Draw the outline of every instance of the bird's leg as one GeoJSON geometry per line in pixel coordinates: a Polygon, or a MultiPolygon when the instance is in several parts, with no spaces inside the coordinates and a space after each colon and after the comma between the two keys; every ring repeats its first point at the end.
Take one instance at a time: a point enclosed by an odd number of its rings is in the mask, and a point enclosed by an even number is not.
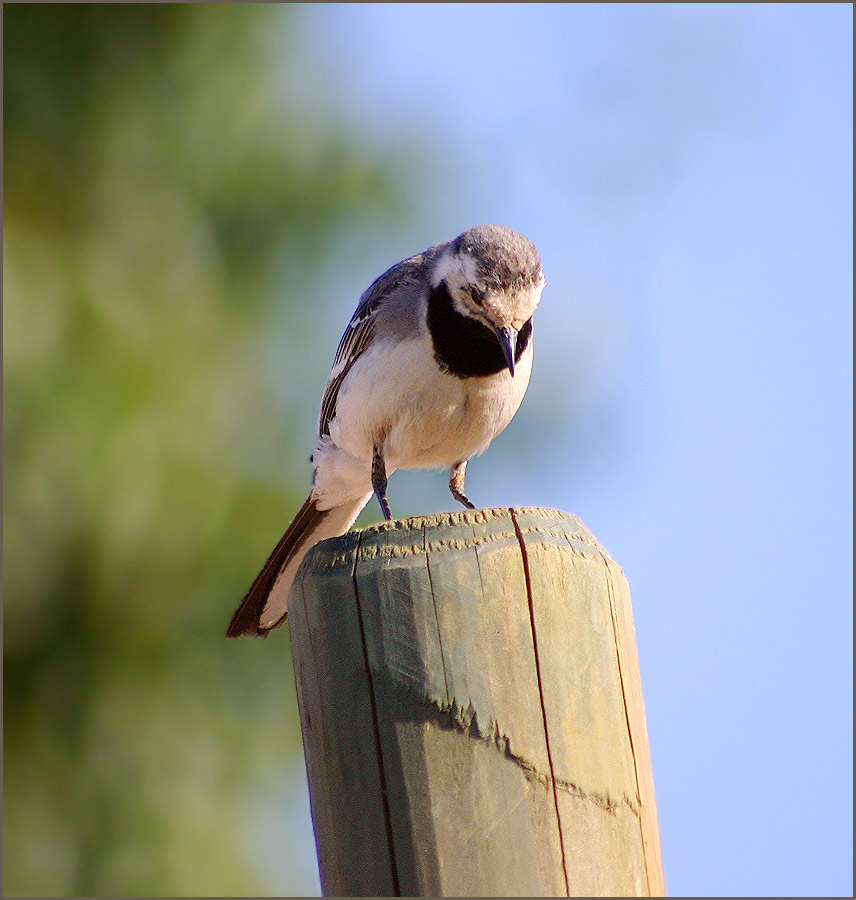
{"type": "Polygon", "coordinates": [[[389,521],[392,517],[386,495],[387,481],[386,470],[382,452],[379,446],[376,445],[373,450],[372,465],[372,483],[374,492],[377,497],[381,507],[385,520],[389,521]]]}
{"type": "Polygon", "coordinates": [[[465,474],[467,463],[467,459],[456,464],[451,468],[450,473],[449,487],[453,497],[468,509],[475,509],[474,505],[467,497],[464,492],[465,480],[465,474]]]}

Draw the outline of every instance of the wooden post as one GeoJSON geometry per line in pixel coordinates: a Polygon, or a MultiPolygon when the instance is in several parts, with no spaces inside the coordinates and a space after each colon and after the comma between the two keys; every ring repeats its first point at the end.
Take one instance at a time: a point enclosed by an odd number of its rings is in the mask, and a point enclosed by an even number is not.
{"type": "Polygon", "coordinates": [[[322,542],[307,556],[292,592],[289,616],[301,722],[323,891],[329,896],[661,896],[665,893],[647,738],[628,588],[621,570],[575,516],[544,509],[492,509],[421,517],[387,523],[322,542]]]}

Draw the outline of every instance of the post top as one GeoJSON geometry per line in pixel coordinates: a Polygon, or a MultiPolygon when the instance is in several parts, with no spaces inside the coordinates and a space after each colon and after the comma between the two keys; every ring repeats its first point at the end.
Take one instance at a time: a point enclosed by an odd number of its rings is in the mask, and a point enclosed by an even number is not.
{"type": "Polygon", "coordinates": [[[566,548],[571,541],[582,553],[590,553],[612,562],[608,553],[577,516],[556,509],[531,507],[497,507],[485,509],[465,510],[407,517],[379,523],[322,541],[310,549],[301,567],[298,580],[311,569],[338,567],[359,558],[373,557],[402,558],[432,550],[461,550],[486,543],[507,540],[526,543],[557,543],[566,548]]]}
{"type": "Polygon", "coordinates": [[[353,530],[351,534],[367,535],[396,530],[420,530],[427,527],[431,528],[481,525],[489,522],[504,521],[511,522],[514,516],[575,524],[579,528],[587,531],[581,521],[575,516],[557,509],[532,507],[495,507],[486,509],[460,510],[413,516],[382,522],[360,529],[353,530]]]}

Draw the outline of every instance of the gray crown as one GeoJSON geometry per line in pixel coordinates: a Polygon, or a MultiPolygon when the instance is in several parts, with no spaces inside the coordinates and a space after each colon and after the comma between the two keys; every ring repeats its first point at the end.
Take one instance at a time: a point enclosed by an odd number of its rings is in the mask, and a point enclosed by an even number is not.
{"type": "Polygon", "coordinates": [[[531,241],[521,234],[503,226],[489,224],[472,227],[466,230],[452,242],[455,253],[466,253],[476,261],[479,277],[490,287],[501,290],[518,289],[535,286],[542,278],[540,258],[537,250],[531,241]]]}

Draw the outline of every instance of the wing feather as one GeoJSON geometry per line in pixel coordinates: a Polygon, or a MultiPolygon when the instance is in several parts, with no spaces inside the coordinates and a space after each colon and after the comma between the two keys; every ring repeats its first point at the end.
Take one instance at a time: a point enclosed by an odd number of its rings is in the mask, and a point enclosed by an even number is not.
{"type": "Polygon", "coordinates": [[[356,360],[371,344],[376,332],[376,317],[384,302],[394,293],[414,282],[425,257],[424,253],[399,262],[377,278],[361,297],[356,310],[340,341],[322,400],[319,421],[319,436],[329,435],[331,423],[336,414],[336,403],[340,388],[356,360]]]}

